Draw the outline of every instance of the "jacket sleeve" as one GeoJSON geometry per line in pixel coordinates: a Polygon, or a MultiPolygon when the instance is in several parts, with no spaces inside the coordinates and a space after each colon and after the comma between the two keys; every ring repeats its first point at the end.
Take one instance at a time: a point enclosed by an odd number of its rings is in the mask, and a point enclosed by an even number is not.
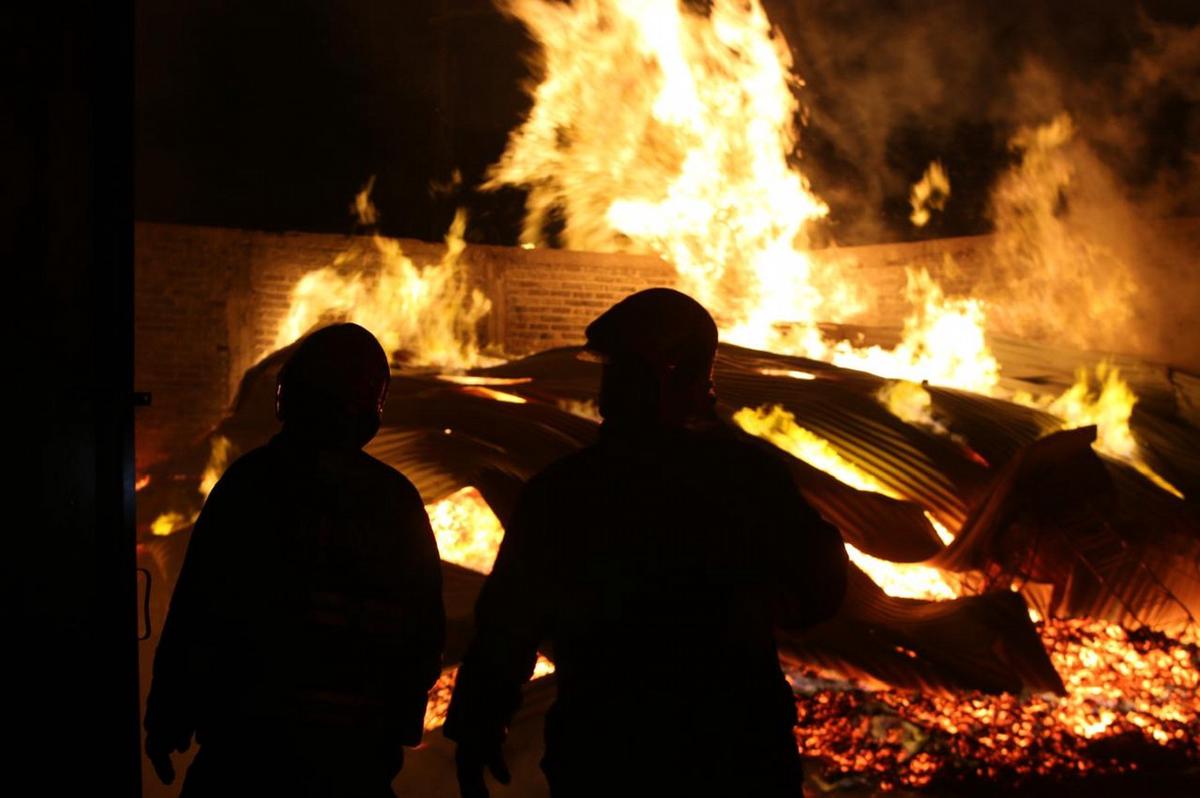
{"type": "Polygon", "coordinates": [[[399,607],[404,619],[403,634],[385,644],[382,666],[394,681],[388,693],[386,710],[398,741],[413,747],[421,742],[428,693],[440,675],[445,641],[445,614],[443,601],[441,565],[436,540],[419,494],[410,488],[401,509],[401,537],[408,542],[402,556],[408,561],[394,572],[407,574],[406,584],[397,586],[402,594],[390,597],[389,604],[399,607]]]}
{"type": "Polygon", "coordinates": [[[475,635],[460,666],[443,733],[456,742],[488,746],[502,744],[510,722],[521,702],[521,687],[532,675],[539,645],[547,633],[546,611],[551,602],[545,495],[536,478],[522,493],[507,528],[494,565],[481,590],[475,609],[475,635]]]}
{"type": "Polygon", "coordinates": [[[171,599],[154,658],[152,680],[146,703],[144,725],[148,734],[163,737],[173,742],[187,740],[197,729],[197,657],[209,624],[203,586],[210,573],[216,536],[220,534],[227,489],[219,483],[211,493],[193,527],[179,575],[171,599]]]}
{"type": "Polygon", "coordinates": [[[823,519],[804,499],[786,465],[777,464],[765,479],[774,497],[765,504],[773,510],[769,520],[775,545],[778,584],[777,621],[782,628],[805,629],[829,619],[839,610],[846,592],[848,559],[843,540],[837,528],[823,519]]]}

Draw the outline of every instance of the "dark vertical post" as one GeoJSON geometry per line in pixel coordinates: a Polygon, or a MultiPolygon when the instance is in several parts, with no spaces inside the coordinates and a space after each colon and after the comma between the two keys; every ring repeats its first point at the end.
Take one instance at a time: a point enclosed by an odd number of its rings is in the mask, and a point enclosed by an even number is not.
{"type": "Polygon", "coordinates": [[[15,622],[5,622],[6,742],[3,747],[8,792],[47,795],[88,794],[140,795],[135,547],[133,522],[132,357],[132,2],[90,0],[59,5],[21,4],[8,10],[0,32],[5,68],[5,190],[0,196],[0,255],[11,279],[5,294],[15,329],[5,340],[5,392],[14,403],[6,416],[7,448],[17,472],[10,484],[5,587],[12,589],[15,622]]]}
{"type": "Polygon", "coordinates": [[[133,796],[141,793],[136,556],[134,509],[133,364],[133,111],[133,2],[89,2],[90,62],[96,65],[89,71],[90,129],[91,275],[93,310],[92,328],[96,349],[96,547],[97,654],[105,674],[101,689],[100,719],[110,719],[112,733],[102,750],[111,763],[102,770],[133,796]]]}

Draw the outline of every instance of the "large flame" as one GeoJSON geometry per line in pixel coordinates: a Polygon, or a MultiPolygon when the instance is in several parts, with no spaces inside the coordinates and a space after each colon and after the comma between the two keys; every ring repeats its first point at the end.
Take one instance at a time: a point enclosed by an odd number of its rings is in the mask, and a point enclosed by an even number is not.
{"type": "MultiPolygon", "coordinates": [[[[334,318],[357,323],[373,332],[390,356],[402,354],[407,363],[463,370],[486,362],[478,343],[477,324],[491,310],[491,302],[476,288],[472,287],[460,258],[464,249],[465,211],[458,210],[445,239],[446,250],[439,262],[421,267],[405,254],[399,242],[376,234],[372,236],[370,251],[356,243],[336,258],[332,265],[307,273],[293,289],[290,308],[276,335],[275,349],[290,344],[320,322],[334,318]]],[[[371,224],[378,216],[369,196],[370,183],[356,198],[355,206],[361,222],[371,224]]]]}
{"type": "Polygon", "coordinates": [[[505,153],[492,171],[489,186],[515,185],[528,189],[524,242],[542,244],[553,222],[562,219],[561,243],[570,248],[594,251],[646,251],[658,253],[675,265],[682,287],[713,311],[722,323],[724,339],[749,346],[809,351],[823,348],[813,322],[843,316],[851,305],[845,289],[806,255],[806,223],[828,212],[792,161],[796,148],[797,87],[786,42],[773,31],[759,1],[715,0],[706,16],[671,0],[582,0],[571,4],[533,0],[515,0],[505,6],[525,24],[541,46],[542,76],[528,120],[512,134],[505,153]]]}
{"type": "MultiPolygon", "coordinates": [[[[894,377],[986,392],[995,385],[997,367],[983,339],[984,310],[979,300],[947,298],[926,271],[910,274],[909,297],[916,305],[898,349],[859,350],[844,342],[833,346],[818,333],[816,321],[839,321],[862,310],[853,284],[841,274],[835,257],[815,261],[808,255],[807,223],[828,213],[797,166],[798,79],[791,73],[791,56],[757,1],[715,0],[706,15],[671,0],[584,0],[572,4],[516,0],[505,6],[527,26],[541,46],[542,70],[529,117],[513,134],[487,185],[515,185],[528,190],[525,243],[542,243],[553,224],[562,222],[561,242],[568,247],[593,251],[624,250],[657,252],[675,266],[681,286],[713,311],[726,342],[817,358],[894,377]]],[[[945,171],[933,164],[921,196],[922,206],[938,207],[950,193],[945,171]]]]}

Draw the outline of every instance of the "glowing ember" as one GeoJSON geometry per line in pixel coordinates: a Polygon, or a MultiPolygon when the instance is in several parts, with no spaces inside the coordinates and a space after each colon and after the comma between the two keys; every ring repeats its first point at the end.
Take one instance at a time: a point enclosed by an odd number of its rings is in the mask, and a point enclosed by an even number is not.
{"type": "Polygon", "coordinates": [[[804,380],[813,380],[817,378],[814,374],[805,371],[786,369],[762,368],[758,372],[766,376],[778,376],[804,380]]]}
{"type": "Polygon", "coordinates": [[[950,194],[950,182],[940,161],[935,160],[929,164],[921,179],[913,185],[910,196],[911,211],[910,220],[915,227],[923,227],[931,218],[930,209],[940,210],[944,208],[950,194]]]}
{"type": "Polygon", "coordinates": [[[461,385],[480,386],[507,386],[525,384],[532,382],[532,378],[528,377],[508,378],[450,374],[439,374],[436,379],[461,385]]]}
{"type": "MultiPolygon", "coordinates": [[[[430,692],[425,714],[424,729],[430,731],[439,728],[444,724],[457,676],[458,668],[452,667],[445,670],[434,685],[430,692]]],[[[540,679],[555,672],[555,667],[552,661],[539,654],[536,661],[531,681],[540,679]]]]}
{"type": "Polygon", "coordinates": [[[437,541],[441,559],[481,573],[489,573],[504,533],[502,526],[483,497],[474,487],[468,486],[461,489],[447,498],[426,507],[437,541]]]}
{"type": "MultiPolygon", "coordinates": [[[[458,261],[464,248],[465,213],[457,212],[446,238],[446,250],[440,262],[420,267],[405,255],[398,242],[376,234],[372,238],[374,256],[380,263],[377,271],[368,268],[369,254],[353,248],[341,254],[332,265],[306,274],[293,289],[290,308],[277,334],[275,350],[288,345],[322,321],[334,318],[358,323],[373,332],[390,355],[401,352],[415,365],[432,365],[445,368],[469,368],[486,362],[477,344],[477,323],[490,311],[491,303],[481,292],[470,287],[466,271],[458,261]]],[[[355,200],[361,222],[372,223],[376,215],[369,198],[370,183],[355,200]]]]}
{"type": "Polygon", "coordinates": [[[467,385],[460,389],[462,392],[496,401],[515,404],[525,404],[528,400],[518,395],[477,385],[467,385]]]}
{"type": "Polygon", "coordinates": [[[1042,638],[1056,668],[1065,675],[1068,694],[1022,696],[969,693],[952,695],[895,690],[827,689],[830,683],[794,674],[793,685],[808,696],[799,700],[798,742],[805,755],[820,760],[827,782],[861,776],[884,788],[925,786],[953,782],[1003,779],[1016,784],[1033,777],[1078,775],[1089,772],[1125,772],[1139,768],[1137,753],[1153,745],[1159,757],[1175,755],[1182,761],[1200,761],[1200,647],[1150,632],[1130,632],[1100,622],[1053,621],[1041,627],[1042,638]]]}
{"type": "Polygon", "coordinates": [[[138,476],[135,482],[135,492],[139,492],[151,483],[151,474],[143,474],[138,476]]]}

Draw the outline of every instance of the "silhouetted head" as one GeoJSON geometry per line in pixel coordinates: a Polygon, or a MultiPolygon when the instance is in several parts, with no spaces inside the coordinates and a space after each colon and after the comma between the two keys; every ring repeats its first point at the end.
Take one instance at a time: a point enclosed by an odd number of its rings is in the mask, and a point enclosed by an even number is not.
{"type": "Polygon", "coordinates": [[[613,306],[587,327],[585,353],[605,363],[600,394],[600,412],[607,422],[682,426],[691,421],[710,416],[714,402],[711,375],[717,343],[717,327],[710,314],[697,302],[683,293],[665,288],[654,288],[635,293],[613,306]]]}
{"type": "Polygon", "coordinates": [[[374,336],[360,325],[345,323],[322,328],[303,339],[280,371],[277,383],[276,412],[286,431],[324,446],[360,448],[372,439],[378,430],[390,380],[390,373],[386,354],[374,336]]]}

